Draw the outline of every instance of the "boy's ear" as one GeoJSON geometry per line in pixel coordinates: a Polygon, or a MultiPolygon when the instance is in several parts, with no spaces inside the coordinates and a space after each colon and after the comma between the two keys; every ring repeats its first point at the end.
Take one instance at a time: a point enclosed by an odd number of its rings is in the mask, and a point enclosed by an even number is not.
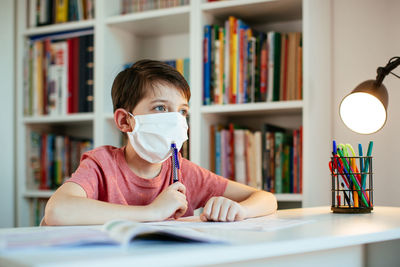
{"type": "Polygon", "coordinates": [[[114,120],[116,125],[120,131],[125,132],[130,132],[134,129],[135,123],[136,122],[132,119],[130,119],[131,117],[125,109],[119,108],[114,113],[114,120]]]}

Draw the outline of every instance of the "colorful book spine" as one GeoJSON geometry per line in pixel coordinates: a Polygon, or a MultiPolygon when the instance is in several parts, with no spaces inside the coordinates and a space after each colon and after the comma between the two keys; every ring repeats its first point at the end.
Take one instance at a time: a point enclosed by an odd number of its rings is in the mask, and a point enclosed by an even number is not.
{"type": "Polygon", "coordinates": [[[55,189],[61,185],[72,173],[78,167],[81,155],[85,152],[93,148],[93,144],[92,140],[67,137],[69,136],[56,135],[52,133],[40,133],[32,131],[30,134],[30,144],[27,150],[31,168],[32,170],[27,186],[28,188],[33,190],[37,189],[42,190],[55,189]],[[75,150],[75,154],[70,152],[75,150]]]}
{"type": "Polygon", "coordinates": [[[93,39],[92,30],[79,30],[79,31],[59,33],[40,36],[33,36],[26,45],[30,48],[25,51],[30,62],[26,70],[28,78],[28,82],[24,102],[29,105],[24,114],[34,116],[50,115],[48,116],[62,115],[79,112],[91,112],[93,109],[88,102],[93,102],[93,39]],[[79,102],[82,102],[80,107],[79,102]]]}
{"type": "Polygon", "coordinates": [[[206,25],[205,27],[204,25],[204,30],[203,55],[204,59],[203,63],[204,67],[203,71],[204,75],[203,84],[204,87],[203,92],[203,104],[206,105],[210,105],[211,103],[211,98],[210,94],[211,88],[211,39],[211,30],[212,26],[210,25],[206,25]]]}
{"type": "Polygon", "coordinates": [[[210,155],[210,159],[214,160],[215,169],[216,173],[232,180],[274,193],[299,193],[301,184],[300,171],[302,157],[300,151],[301,144],[300,135],[301,129],[291,130],[269,124],[265,124],[262,131],[258,131],[252,132],[247,129],[240,129],[229,123],[225,128],[220,125],[214,125],[210,128],[210,132],[214,137],[215,141],[211,143],[210,152],[216,155],[210,155]]]}
{"type": "Polygon", "coordinates": [[[273,59],[274,63],[273,78],[273,101],[279,101],[280,99],[280,88],[281,58],[281,34],[275,31],[274,36],[274,44],[273,59]]]}
{"type": "Polygon", "coordinates": [[[297,32],[283,33],[272,31],[266,33],[254,31],[243,21],[234,17],[230,16],[222,26],[216,25],[206,25],[211,28],[211,37],[204,37],[204,62],[204,89],[203,95],[210,96],[210,102],[203,104],[225,104],[280,101],[297,100],[302,98],[302,62],[301,33],[297,32]],[[206,45],[211,38],[211,45],[206,45]],[[209,66],[207,58],[211,58],[209,66]],[[210,83],[210,89],[207,88],[210,83]]]}
{"type": "Polygon", "coordinates": [[[275,193],[283,193],[283,183],[282,179],[283,173],[282,169],[283,165],[283,145],[284,133],[280,132],[276,132],[275,135],[275,193]]]}

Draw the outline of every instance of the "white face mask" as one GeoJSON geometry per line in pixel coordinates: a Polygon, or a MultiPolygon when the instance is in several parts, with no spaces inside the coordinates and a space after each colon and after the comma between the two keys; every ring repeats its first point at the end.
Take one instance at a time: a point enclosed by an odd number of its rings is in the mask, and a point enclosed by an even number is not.
{"type": "Polygon", "coordinates": [[[182,145],[188,138],[187,132],[188,126],[184,116],[177,112],[169,112],[165,113],[160,113],[141,115],[133,115],[129,113],[135,120],[135,126],[132,132],[127,133],[132,146],[138,155],[145,160],[151,163],[160,163],[166,160],[171,154],[171,143],[175,142],[178,151],[181,149],[182,145]]]}

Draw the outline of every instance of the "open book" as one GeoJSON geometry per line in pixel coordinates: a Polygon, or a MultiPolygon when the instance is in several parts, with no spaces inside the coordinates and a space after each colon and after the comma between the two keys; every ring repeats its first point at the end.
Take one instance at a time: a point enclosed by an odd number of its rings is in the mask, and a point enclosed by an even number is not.
{"type": "Polygon", "coordinates": [[[121,220],[111,221],[103,225],[95,226],[71,226],[0,229],[0,253],[3,251],[19,249],[37,249],[61,247],[72,247],[92,245],[118,245],[127,246],[136,240],[148,240],[167,241],[221,243],[232,243],[239,238],[235,235],[245,230],[244,237],[247,231],[274,231],[308,222],[303,220],[282,219],[270,216],[249,219],[237,222],[201,222],[198,216],[192,216],[178,219],[159,222],[143,223],[121,220]]]}
{"type": "Polygon", "coordinates": [[[25,228],[3,229],[0,230],[0,252],[3,251],[19,249],[31,249],[61,247],[71,247],[93,245],[119,245],[126,246],[136,240],[178,241],[181,242],[202,242],[217,243],[224,242],[224,240],[198,230],[187,227],[182,227],[182,225],[174,225],[172,220],[170,225],[163,225],[163,221],[159,226],[153,223],[142,223],[123,220],[115,220],[99,226],[77,226],[39,227],[25,228]]]}

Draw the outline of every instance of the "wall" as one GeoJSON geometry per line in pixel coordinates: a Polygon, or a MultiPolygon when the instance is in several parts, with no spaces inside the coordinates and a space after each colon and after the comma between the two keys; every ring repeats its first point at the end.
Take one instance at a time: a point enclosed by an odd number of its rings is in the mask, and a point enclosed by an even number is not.
{"type": "Polygon", "coordinates": [[[14,0],[2,0],[0,4],[0,32],[1,36],[0,49],[0,121],[1,128],[0,135],[0,149],[1,147],[0,157],[0,227],[10,227],[14,226],[14,174],[14,132],[15,134],[14,125],[15,116],[14,107],[15,107],[14,100],[14,61],[14,34],[15,30],[14,15],[14,0]]]}
{"type": "MultiPolygon", "coordinates": [[[[373,157],[374,185],[374,205],[400,206],[400,199],[399,195],[400,183],[398,165],[400,146],[398,139],[400,132],[400,104],[395,102],[400,99],[400,80],[391,74],[385,78],[384,83],[388,90],[389,95],[388,118],[385,127],[377,133],[370,135],[361,135],[353,133],[341,122],[338,109],[341,99],[362,81],[376,78],[376,67],[385,65],[392,56],[400,56],[400,36],[399,32],[400,18],[399,14],[400,6],[400,1],[394,0],[383,0],[379,1],[369,0],[334,0],[333,5],[333,95],[332,115],[333,131],[333,137],[339,142],[349,143],[354,146],[361,142],[365,150],[370,139],[374,141],[373,157]]],[[[400,75],[400,67],[393,71],[400,75]]]]}

